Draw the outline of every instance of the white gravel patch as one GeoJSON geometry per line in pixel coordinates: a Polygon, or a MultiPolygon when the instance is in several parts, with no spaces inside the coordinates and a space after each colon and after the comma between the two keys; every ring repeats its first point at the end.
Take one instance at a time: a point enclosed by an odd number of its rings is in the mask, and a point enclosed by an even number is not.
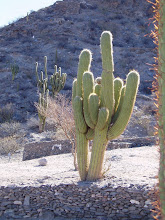
{"type": "MultiPolygon", "coordinates": [[[[39,166],[39,159],[35,159],[27,161],[21,161],[21,157],[17,155],[12,157],[10,162],[7,157],[0,157],[0,186],[33,186],[48,185],[68,184],[72,183],[79,184],[85,184],[80,182],[78,171],[74,170],[73,160],[73,156],[70,154],[63,154],[59,155],[45,157],[47,161],[47,166],[39,166]]],[[[104,178],[92,184],[95,184],[101,187],[107,184],[111,184],[115,186],[125,186],[127,187],[133,184],[133,185],[146,186],[150,188],[155,186],[159,180],[157,179],[159,164],[159,158],[158,147],[153,146],[151,147],[147,146],[145,147],[134,148],[124,149],[118,149],[110,151],[106,151],[105,160],[105,167],[110,167],[106,174],[104,178]]]]}

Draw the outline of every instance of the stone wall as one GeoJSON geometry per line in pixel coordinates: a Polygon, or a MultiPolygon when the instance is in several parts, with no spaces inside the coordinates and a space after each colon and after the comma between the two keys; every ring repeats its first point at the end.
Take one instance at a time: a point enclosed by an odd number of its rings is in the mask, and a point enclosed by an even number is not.
{"type": "Polygon", "coordinates": [[[70,141],[64,140],[55,140],[53,141],[37,142],[26,144],[24,147],[23,157],[23,161],[38,158],[46,156],[55,155],[56,155],[64,153],[71,153],[72,149],[72,145],[71,145],[70,141]]]}
{"type": "Polygon", "coordinates": [[[0,187],[0,219],[25,219],[23,218],[31,219],[36,218],[41,220],[52,219],[58,216],[66,218],[74,218],[81,219],[86,218],[104,220],[104,219],[109,220],[129,220],[138,219],[149,220],[153,219],[151,212],[152,207],[151,203],[155,200],[154,193],[149,191],[143,187],[135,186],[131,186],[127,188],[121,187],[115,188],[109,185],[103,187],[93,186],[88,183],[80,183],[77,185],[72,184],[68,185],[63,184],[56,186],[42,186],[38,188],[36,187],[18,187],[14,188],[10,187],[0,187]]]}
{"type": "MultiPolygon", "coordinates": [[[[30,143],[25,145],[24,148],[23,157],[23,161],[47,156],[54,155],[56,155],[64,153],[71,153],[72,151],[72,146],[69,140],[54,140],[54,141],[36,142],[30,143]]],[[[110,142],[109,143],[107,147],[107,150],[110,150],[122,148],[127,148],[138,147],[142,146],[155,145],[156,143],[156,138],[151,136],[149,137],[142,137],[117,139],[110,142]]],[[[90,142],[90,147],[92,144],[92,142],[90,142]]]]}

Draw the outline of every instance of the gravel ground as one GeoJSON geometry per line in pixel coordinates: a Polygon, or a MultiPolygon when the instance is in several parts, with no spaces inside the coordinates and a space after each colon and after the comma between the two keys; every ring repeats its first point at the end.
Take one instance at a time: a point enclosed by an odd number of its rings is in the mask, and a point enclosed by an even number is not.
{"type": "MultiPolygon", "coordinates": [[[[81,182],[79,178],[78,172],[74,170],[73,161],[73,156],[70,154],[65,154],[45,157],[48,162],[46,166],[39,166],[39,159],[35,159],[27,161],[22,161],[22,151],[12,156],[9,162],[9,157],[0,156],[0,175],[1,177],[0,186],[37,186],[49,184],[49,185],[68,184],[72,183],[79,184],[92,184],[85,182],[81,182]]],[[[105,174],[105,178],[93,183],[101,187],[107,184],[111,184],[115,186],[123,186],[128,187],[132,184],[134,185],[145,186],[150,188],[155,186],[157,183],[157,179],[159,163],[159,157],[158,148],[154,146],[151,147],[147,146],[145,147],[134,148],[124,149],[119,149],[108,151],[106,151],[104,168],[109,170],[105,174]]]]}

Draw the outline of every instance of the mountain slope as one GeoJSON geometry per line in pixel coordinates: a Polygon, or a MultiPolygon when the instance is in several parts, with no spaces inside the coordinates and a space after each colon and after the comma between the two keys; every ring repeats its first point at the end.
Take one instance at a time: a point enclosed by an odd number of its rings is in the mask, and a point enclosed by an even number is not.
{"type": "Polygon", "coordinates": [[[55,63],[62,67],[62,71],[68,74],[65,90],[71,90],[72,81],[76,74],[79,54],[82,49],[87,48],[91,50],[93,54],[92,70],[95,76],[101,75],[101,60],[99,42],[100,34],[105,30],[110,30],[113,35],[115,70],[114,75],[124,78],[130,69],[136,69],[141,74],[141,79],[140,92],[149,94],[153,77],[153,73],[146,63],[153,63],[154,51],[154,44],[149,36],[152,25],[149,26],[149,18],[152,17],[152,9],[150,4],[145,1],[131,0],[88,0],[84,1],[76,0],[64,0],[57,2],[51,6],[30,14],[27,21],[26,17],[19,20],[5,27],[0,29],[0,97],[0,106],[4,106],[8,103],[12,103],[15,110],[15,119],[20,120],[25,120],[27,112],[31,114],[35,112],[34,103],[38,99],[35,74],[35,62],[39,61],[39,70],[43,70],[44,58],[45,54],[48,58],[48,74],[52,74],[55,63]],[[10,65],[14,63],[19,66],[19,72],[14,81],[12,83],[10,65]]]}

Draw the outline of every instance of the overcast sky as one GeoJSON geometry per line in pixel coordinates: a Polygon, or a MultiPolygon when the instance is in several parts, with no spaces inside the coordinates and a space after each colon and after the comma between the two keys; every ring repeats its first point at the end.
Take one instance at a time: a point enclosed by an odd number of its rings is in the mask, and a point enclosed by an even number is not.
{"type": "Polygon", "coordinates": [[[40,9],[51,5],[55,3],[57,1],[55,0],[0,0],[0,27],[2,27],[14,21],[18,18],[19,18],[23,17],[27,15],[27,11],[29,13],[31,10],[36,11],[40,9]]]}

